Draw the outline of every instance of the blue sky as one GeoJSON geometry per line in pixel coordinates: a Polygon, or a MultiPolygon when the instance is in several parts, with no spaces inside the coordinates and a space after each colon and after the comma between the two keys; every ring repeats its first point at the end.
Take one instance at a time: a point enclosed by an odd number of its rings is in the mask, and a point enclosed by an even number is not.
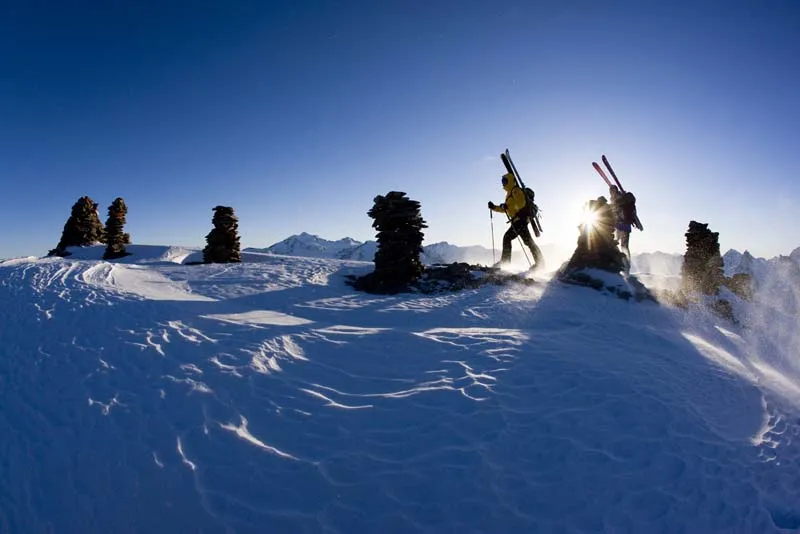
{"type": "MultiPolygon", "coordinates": [[[[789,252],[800,243],[795,231],[800,195],[796,156],[800,153],[800,5],[795,1],[733,1],[371,2],[7,2],[0,6],[0,173],[3,195],[1,256],[40,255],[56,244],[72,203],[87,194],[100,204],[102,220],[116,195],[129,204],[128,229],[136,243],[203,245],[215,204],[235,207],[244,246],[265,246],[302,230],[332,239],[348,236],[362,240],[375,238],[368,212],[376,195],[399,189],[420,202],[428,226],[425,243],[492,244],[486,201],[502,201],[500,152],[509,147],[525,182],[536,190],[545,230],[540,242],[574,247],[581,204],[608,191],[590,164],[607,153],[625,186],[636,194],[645,232],[632,234],[632,251],[682,252],[689,220],[700,220],[719,232],[722,251],[735,247],[764,257],[789,252]]],[[[498,242],[502,225],[494,221],[498,242]]]]}

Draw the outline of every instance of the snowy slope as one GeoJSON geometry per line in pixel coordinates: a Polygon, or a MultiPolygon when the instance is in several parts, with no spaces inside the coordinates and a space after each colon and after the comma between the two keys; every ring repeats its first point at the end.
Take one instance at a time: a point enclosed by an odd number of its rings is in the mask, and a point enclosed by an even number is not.
{"type": "Polygon", "coordinates": [[[356,293],[344,284],[345,274],[370,272],[371,263],[246,253],[242,265],[184,265],[196,252],[169,247],[131,247],[135,254],[114,264],[98,260],[103,249],[94,247],[69,258],[21,259],[0,263],[0,384],[4,397],[0,409],[0,532],[377,532],[783,532],[800,528],[800,398],[796,317],[772,314],[757,306],[740,310],[750,326],[735,326],[699,310],[684,311],[649,303],[631,303],[585,288],[544,281],[532,287],[493,287],[436,296],[378,296],[356,293]],[[768,316],[775,336],[763,340],[758,321],[768,316]]]}

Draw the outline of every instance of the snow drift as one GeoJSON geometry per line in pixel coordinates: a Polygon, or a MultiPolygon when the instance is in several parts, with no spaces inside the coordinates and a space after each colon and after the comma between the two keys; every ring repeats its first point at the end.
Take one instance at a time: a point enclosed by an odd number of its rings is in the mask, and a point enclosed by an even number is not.
{"type": "Polygon", "coordinates": [[[531,287],[502,286],[434,295],[375,296],[355,292],[344,283],[345,275],[370,272],[371,262],[243,253],[243,264],[188,265],[198,252],[174,247],[130,246],[133,255],[114,263],[100,261],[101,248],[84,249],[69,258],[19,259],[0,263],[0,379],[4,401],[0,410],[0,532],[14,532],[779,532],[800,528],[800,390],[791,328],[797,316],[769,314],[778,337],[763,340],[753,329],[768,301],[737,303],[744,324],[735,326],[699,308],[680,310],[652,303],[627,301],[586,288],[544,281],[531,287]]]}

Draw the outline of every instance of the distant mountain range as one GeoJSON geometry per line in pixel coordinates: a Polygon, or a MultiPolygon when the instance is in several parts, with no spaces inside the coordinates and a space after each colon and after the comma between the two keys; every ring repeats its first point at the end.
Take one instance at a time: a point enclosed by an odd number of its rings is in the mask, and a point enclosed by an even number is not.
{"type": "MultiPolygon", "coordinates": [[[[249,248],[244,251],[293,256],[326,258],[361,261],[373,261],[377,246],[376,241],[359,242],[348,237],[334,241],[327,240],[318,236],[303,232],[289,237],[266,248],[249,248]]],[[[747,251],[743,252],[732,249],[724,254],[725,274],[729,276],[738,273],[750,273],[757,285],[776,273],[782,279],[800,280],[800,246],[786,256],[779,256],[770,259],[756,258],[747,251]]],[[[491,250],[481,246],[458,246],[443,241],[423,246],[422,260],[425,264],[463,262],[490,265],[496,260],[491,250]]],[[[633,266],[632,271],[667,276],[680,276],[683,255],[660,252],[633,254],[633,266]]],[[[569,252],[557,247],[544,245],[542,249],[545,258],[565,258],[569,256],[569,252]]],[[[559,265],[549,262],[548,268],[554,269],[559,265]]],[[[515,250],[519,251],[519,247],[515,245],[515,250]]]]}
{"type": "Polygon", "coordinates": [[[768,259],[754,257],[747,251],[741,253],[735,250],[729,250],[723,257],[725,268],[725,275],[730,276],[740,273],[749,274],[753,277],[755,289],[764,295],[768,295],[775,310],[794,315],[800,314],[800,248],[797,248],[787,256],[783,255],[768,259]]]}
{"type": "MultiPolygon", "coordinates": [[[[377,242],[372,240],[364,242],[360,242],[350,238],[345,238],[334,241],[327,240],[318,236],[304,232],[298,235],[291,236],[266,248],[248,248],[244,251],[294,256],[327,258],[360,261],[373,261],[377,246],[377,242]]],[[[423,246],[422,261],[426,264],[462,262],[477,264],[490,265],[499,259],[499,249],[493,254],[492,250],[481,246],[459,246],[444,242],[439,242],[423,246]]],[[[542,252],[546,258],[566,253],[553,247],[542,246],[542,252]]]]}

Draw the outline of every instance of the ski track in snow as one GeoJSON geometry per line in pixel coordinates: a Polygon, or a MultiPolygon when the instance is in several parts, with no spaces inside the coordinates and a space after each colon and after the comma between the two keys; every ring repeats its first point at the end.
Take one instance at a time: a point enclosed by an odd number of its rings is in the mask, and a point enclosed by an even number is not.
{"type": "Polygon", "coordinates": [[[342,274],[370,270],[361,263],[248,254],[240,265],[181,266],[190,251],[166,248],[149,262],[112,263],[76,258],[17,261],[0,264],[0,303],[4,308],[0,382],[5,397],[0,416],[0,532],[457,532],[771,532],[800,528],[800,418],[789,387],[797,383],[762,360],[749,359],[746,335],[724,321],[645,303],[636,304],[556,282],[528,287],[490,288],[436,296],[375,296],[356,293],[342,284],[342,274]]]}

